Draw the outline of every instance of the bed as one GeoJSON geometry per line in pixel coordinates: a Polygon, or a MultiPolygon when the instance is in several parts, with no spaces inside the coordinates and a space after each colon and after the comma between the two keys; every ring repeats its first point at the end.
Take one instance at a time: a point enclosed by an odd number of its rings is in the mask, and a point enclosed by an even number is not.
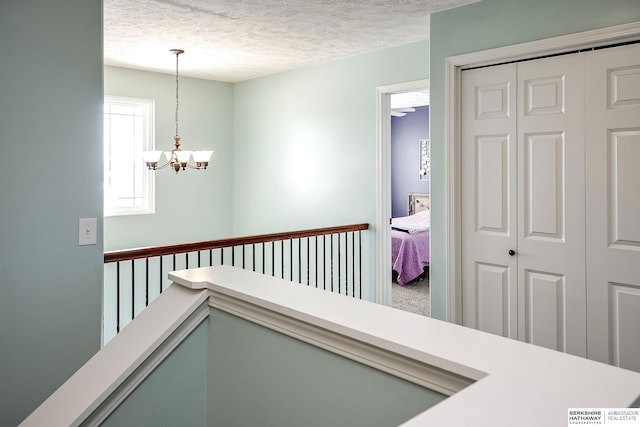
{"type": "Polygon", "coordinates": [[[397,283],[401,285],[406,284],[419,277],[423,272],[425,267],[429,266],[429,241],[430,221],[429,194],[410,193],[408,203],[408,216],[393,218],[391,234],[392,240],[392,269],[398,274],[397,283]]]}

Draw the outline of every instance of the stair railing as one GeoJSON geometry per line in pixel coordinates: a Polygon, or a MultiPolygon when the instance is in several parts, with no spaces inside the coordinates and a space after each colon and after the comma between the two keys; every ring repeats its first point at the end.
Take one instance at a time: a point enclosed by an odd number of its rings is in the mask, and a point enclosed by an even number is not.
{"type": "Polygon", "coordinates": [[[104,276],[103,344],[107,342],[125,326],[171,283],[166,274],[171,271],[217,265],[230,265],[361,299],[362,295],[362,231],[369,229],[368,223],[357,224],[205,241],[171,245],[104,252],[104,276]]]}

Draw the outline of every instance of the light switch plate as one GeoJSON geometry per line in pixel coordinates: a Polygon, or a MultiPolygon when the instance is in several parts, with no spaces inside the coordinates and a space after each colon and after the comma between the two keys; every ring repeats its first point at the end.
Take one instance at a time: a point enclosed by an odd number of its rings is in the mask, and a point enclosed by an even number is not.
{"type": "Polygon", "coordinates": [[[79,245],[93,245],[97,244],[97,218],[80,218],[79,221],[79,245]]]}

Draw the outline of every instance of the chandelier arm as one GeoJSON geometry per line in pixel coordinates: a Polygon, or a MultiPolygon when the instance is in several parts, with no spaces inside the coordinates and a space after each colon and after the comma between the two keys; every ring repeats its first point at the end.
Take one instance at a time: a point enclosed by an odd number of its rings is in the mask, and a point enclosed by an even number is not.
{"type": "Polygon", "coordinates": [[[156,166],[156,167],[152,169],[154,170],[158,170],[163,169],[171,165],[171,162],[167,162],[165,163],[160,166],[156,166]]]}

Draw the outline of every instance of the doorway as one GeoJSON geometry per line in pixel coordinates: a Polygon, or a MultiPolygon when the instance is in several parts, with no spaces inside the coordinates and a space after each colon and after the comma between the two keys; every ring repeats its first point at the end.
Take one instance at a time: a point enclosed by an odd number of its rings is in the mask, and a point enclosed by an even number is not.
{"type": "MultiPolygon", "coordinates": [[[[377,231],[376,246],[376,302],[390,306],[394,305],[392,278],[397,278],[397,274],[392,273],[392,249],[391,224],[392,218],[400,216],[409,216],[409,193],[429,196],[428,171],[422,168],[421,150],[425,147],[425,154],[428,154],[428,122],[421,137],[413,138],[415,143],[415,160],[414,165],[407,165],[406,169],[415,171],[414,186],[410,190],[399,190],[408,194],[402,195],[394,194],[392,183],[392,117],[404,119],[410,123],[419,116],[412,117],[409,115],[423,112],[428,103],[425,99],[429,89],[429,79],[377,87],[377,178],[377,214],[376,227],[377,231]],[[407,201],[396,201],[394,210],[392,199],[407,201]]],[[[424,292],[428,285],[423,287],[420,297],[424,302],[422,306],[412,298],[410,293],[404,292],[410,312],[412,306],[423,314],[429,313],[428,291],[424,292]]],[[[428,272],[419,277],[402,280],[405,284],[413,279],[423,279],[422,285],[428,284],[428,272]]],[[[400,290],[409,291],[409,286],[400,290]]],[[[427,237],[426,247],[428,251],[429,246],[427,237]]]]}

